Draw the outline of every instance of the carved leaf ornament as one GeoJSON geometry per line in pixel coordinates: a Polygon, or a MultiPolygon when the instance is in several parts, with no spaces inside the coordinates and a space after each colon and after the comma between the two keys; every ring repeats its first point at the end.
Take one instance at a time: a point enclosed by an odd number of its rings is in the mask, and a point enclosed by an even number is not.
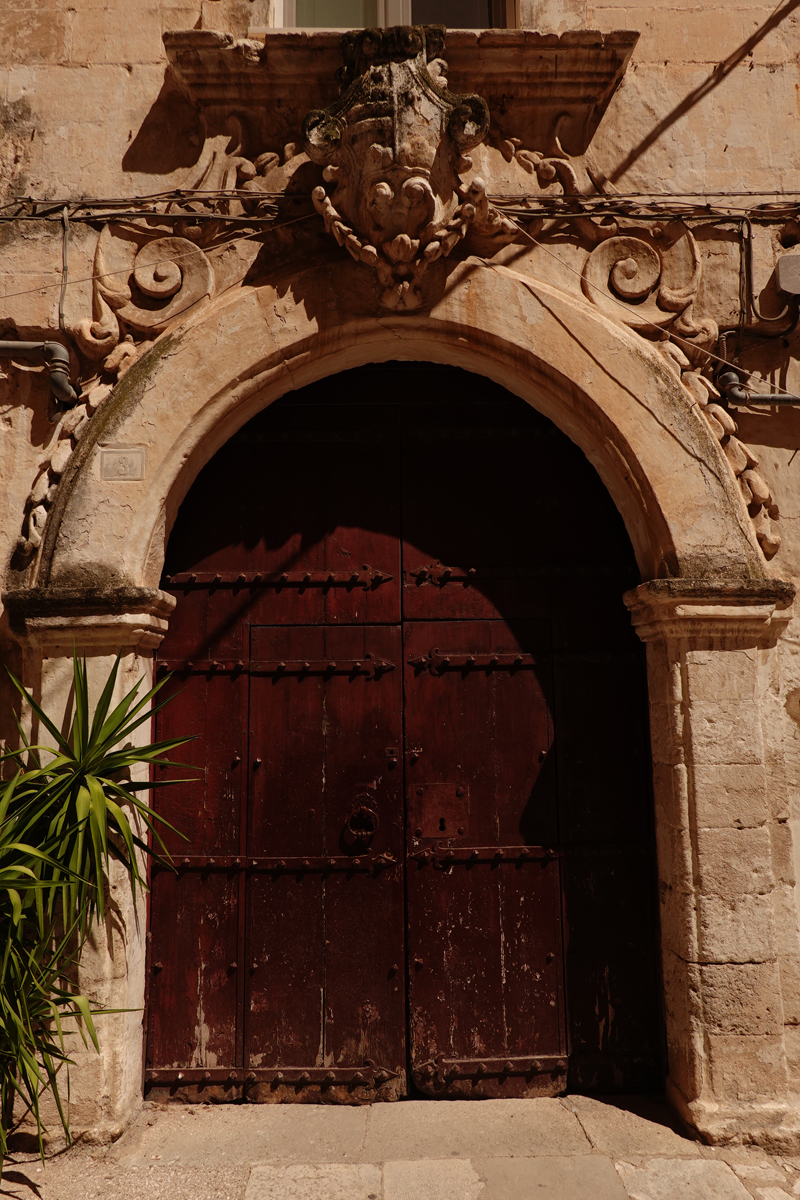
{"type": "Polygon", "coordinates": [[[185,313],[202,299],[213,294],[214,278],[212,267],[206,255],[197,245],[185,238],[172,236],[148,237],[148,233],[140,229],[127,230],[119,226],[106,226],[99,236],[94,263],[93,318],[78,323],[74,332],[83,353],[94,360],[108,356],[120,342],[120,320],[137,332],[158,334],[174,318],[185,313]]]}
{"type": "Polygon", "coordinates": [[[316,187],[312,199],[328,230],[353,258],[377,271],[384,308],[412,311],[422,302],[417,284],[431,263],[449,254],[465,235],[476,214],[476,206],[459,177],[473,166],[466,153],[484,140],[490,124],[487,102],[475,94],[454,95],[447,90],[441,53],[445,44],[443,26],[403,26],[384,30],[369,29],[345,35],[341,43],[345,64],[341,74],[344,90],[338,101],[327,109],[309,112],[302,129],[305,151],[314,162],[324,166],[323,178],[336,185],[331,196],[324,187],[316,187]]]}
{"type": "Polygon", "coordinates": [[[665,328],[672,325],[684,337],[696,338],[698,345],[709,345],[719,336],[717,327],[706,322],[695,323],[691,312],[701,282],[702,266],[700,252],[693,234],[683,222],[673,221],[666,225],[645,230],[632,228],[601,242],[590,253],[583,270],[583,289],[588,299],[610,317],[624,322],[639,332],[652,334],[654,328],[665,328]]]}

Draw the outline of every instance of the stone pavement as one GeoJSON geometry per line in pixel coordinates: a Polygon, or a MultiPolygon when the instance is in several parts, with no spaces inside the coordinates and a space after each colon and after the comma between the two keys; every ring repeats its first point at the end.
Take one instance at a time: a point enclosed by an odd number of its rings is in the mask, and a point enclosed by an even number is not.
{"type": "Polygon", "coordinates": [[[364,1200],[791,1200],[800,1195],[800,1158],[775,1158],[756,1148],[703,1146],[678,1133],[665,1106],[642,1100],[605,1100],[575,1096],[559,1099],[456,1102],[411,1101],[354,1108],[315,1106],[146,1106],[135,1126],[117,1143],[108,1147],[77,1147],[49,1158],[44,1166],[29,1155],[18,1154],[7,1164],[0,1195],[22,1200],[364,1200]]]}

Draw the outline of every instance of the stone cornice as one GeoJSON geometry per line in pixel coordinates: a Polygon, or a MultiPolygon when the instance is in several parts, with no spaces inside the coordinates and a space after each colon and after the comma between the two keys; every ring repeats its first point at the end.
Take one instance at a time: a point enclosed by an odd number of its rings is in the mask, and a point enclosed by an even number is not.
{"type": "Polygon", "coordinates": [[[167,630],[169,617],[176,603],[171,595],[155,588],[118,587],[104,590],[73,588],[33,588],[3,592],[2,600],[10,615],[11,628],[19,640],[46,657],[70,654],[74,646],[82,653],[114,653],[123,648],[151,650],[159,645],[167,630]]]}
{"type": "MultiPolygon", "coordinates": [[[[555,36],[525,30],[451,31],[447,33],[445,55],[448,66],[448,85],[453,92],[479,92],[489,103],[493,130],[500,137],[514,136],[542,150],[550,146],[556,133],[563,149],[572,156],[584,153],[626,69],[639,34],[631,31],[574,31],[555,36]]],[[[268,32],[263,43],[253,40],[236,40],[229,34],[205,30],[167,31],[163,38],[168,59],[178,80],[206,117],[210,128],[231,111],[245,113],[263,138],[270,140],[266,125],[274,125],[273,135],[288,135],[292,114],[328,107],[340,94],[335,77],[341,66],[340,32],[279,30],[268,32]]]]}
{"type": "Polygon", "coordinates": [[[672,639],[706,640],[719,639],[737,646],[774,644],[792,618],[792,603],[797,589],[792,583],[778,579],[740,583],[678,579],[662,579],[648,582],[624,594],[624,601],[631,612],[632,621],[639,636],[645,642],[672,639]]]}

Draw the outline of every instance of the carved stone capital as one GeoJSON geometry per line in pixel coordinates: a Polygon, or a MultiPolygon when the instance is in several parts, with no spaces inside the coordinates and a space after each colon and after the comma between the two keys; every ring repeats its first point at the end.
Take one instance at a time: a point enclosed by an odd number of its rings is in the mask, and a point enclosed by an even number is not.
{"type": "Polygon", "coordinates": [[[787,581],[777,579],[741,584],[728,584],[702,580],[663,579],[651,581],[625,593],[623,599],[630,611],[633,624],[642,641],[684,640],[706,642],[711,639],[724,642],[732,646],[770,646],[778,640],[791,619],[795,587],[787,581]]]}
{"type": "Polygon", "coordinates": [[[173,596],[154,588],[120,587],[101,592],[88,589],[35,588],[5,592],[1,598],[10,615],[12,631],[23,645],[44,657],[58,657],[71,655],[74,647],[79,653],[93,655],[111,654],[122,650],[151,651],[159,645],[167,630],[169,617],[175,605],[173,596]]]}

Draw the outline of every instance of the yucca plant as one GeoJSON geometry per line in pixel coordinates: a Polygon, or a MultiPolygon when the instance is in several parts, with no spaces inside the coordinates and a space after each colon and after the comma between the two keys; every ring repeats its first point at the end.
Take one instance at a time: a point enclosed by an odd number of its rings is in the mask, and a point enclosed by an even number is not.
{"type": "Polygon", "coordinates": [[[173,766],[163,756],[190,739],[184,738],[133,746],[132,734],[164,706],[153,701],[166,679],[139,698],[140,680],[112,710],[119,665],[118,655],[92,715],[85,663],[73,655],[74,690],[71,726],[65,735],[13,674],[13,683],[38,719],[41,736],[52,738],[52,745],[29,742],[19,721],[21,748],[0,758],[0,762],[13,763],[16,772],[0,793],[0,1136],[0,1151],[5,1158],[15,1096],[20,1096],[34,1120],[43,1150],[40,1095],[50,1089],[66,1136],[69,1141],[69,1114],[59,1079],[63,1070],[68,1090],[69,1055],[65,1020],[98,1049],[94,1018],[100,1011],[69,982],[95,921],[105,916],[105,885],[111,857],[123,865],[133,892],[145,885],[137,854],[167,854],[155,823],[160,819],[136,793],[156,786],[150,780],[132,781],[130,772],[155,762],[173,766]]]}

